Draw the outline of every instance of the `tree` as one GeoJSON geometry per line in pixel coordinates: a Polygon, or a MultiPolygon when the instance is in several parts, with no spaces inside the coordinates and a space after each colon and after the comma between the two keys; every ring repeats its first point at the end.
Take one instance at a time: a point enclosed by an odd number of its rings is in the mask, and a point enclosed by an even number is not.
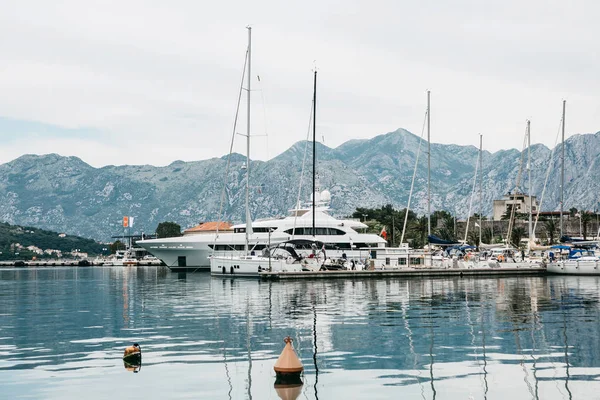
{"type": "Polygon", "coordinates": [[[492,244],[493,238],[492,229],[489,227],[484,227],[486,228],[482,228],[481,239],[482,243],[492,244]]]}
{"type": "Polygon", "coordinates": [[[112,255],[113,254],[115,253],[119,250],[125,250],[126,248],[125,244],[119,240],[116,240],[115,242],[110,245],[110,250],[112,255]]]}
{"type": "Polygon", "coordinates": [[[586,211],[581,213],[581,218],[582,229],[583,239],[587,241],[587,236],[588,226],[592,220],[592,215],[590,212],[586,211]]]}
{"type": "Polygon", "coordinates": [[[420,217],[413,221],[409,227],[409,231],[411,235],[415,240],[413,243],[413,247],[420,247],[424,246],[427,242],[428,223],[428,219],[426,215],[420,217]]]}
{"type": "Polygon", "coordinates": [[[524,228],[519,226],[520,227],[514,227],[512,231],[511,238],[513,245],[518,248],[520,247],[521,240],[525,235],[525,230],[524,228]]]}
{"type": "Polygon", "coordinates": [[[162,222],[157,225],[156,232],[157,238],[161,238],[176,237],[181,236],[181,229],[180,225],[174,222],[162,222]]]}
{"type": "Polygon", "coordinates": [[[454,230],[454,219],[449,213],[441,218],[441,222],[437,223],[439,227],[437,231],[437,235],[443,240],[456,241],[454,230]]]}
{"type": "Polygon", "coordinates": [[[544,227],[549,240],[549,244],[552,245],[554,242],[554,240],[557,228],[554,219],[550,219],[544,222],[544,227]]]}

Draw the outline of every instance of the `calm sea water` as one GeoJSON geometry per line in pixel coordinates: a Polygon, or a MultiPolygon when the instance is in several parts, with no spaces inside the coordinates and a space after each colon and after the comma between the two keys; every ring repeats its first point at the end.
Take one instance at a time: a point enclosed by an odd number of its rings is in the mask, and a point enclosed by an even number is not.
{"type": "Polygon", "coordinates": [[[600,279],[593,277],[516,277],[473,279],[414,279],[263,282],[255,280],[212,278],[206,273],[189,274],[184,280],[160,267],[130,268],[92,268],[0,269],[0,398],[67,399],[148,398],[285,399],[360,399],[417,398],[428,399],[591,399],[600,397],[600,279]],[[274,387],[275,377],[273,366],[289,334],[305,367],[303,386],[292,388],[274,387]],[[126,368],[121,358],[123,349],[135,341],[142,345],[143,357],[141,368],[126,368]]]}

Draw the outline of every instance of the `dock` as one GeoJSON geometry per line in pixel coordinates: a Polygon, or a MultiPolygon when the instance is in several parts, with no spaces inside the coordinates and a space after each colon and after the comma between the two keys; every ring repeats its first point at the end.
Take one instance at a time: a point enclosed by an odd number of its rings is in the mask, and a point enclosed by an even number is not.
{"type": "Polygon", "coordinates": [[[525,268],[503,267],[501,268],[411,268],[368,270],[346,270],[324,271],[282,272],[263,272],[259,273],[260,278],[264,280],[305,279],[352,279],[400,277],[458,277],[501,276],[528,275],[546,275],[546,267],[527,267],[525,268]]]}
{"type": "MultiPolygon", "coordinates": [[[[106,263],[99,263],[88,259],[74,260],[76,259],[54,260],[50,259],[48,260],[30,260],[26,261],[22,260],[18,260],[0,261],[0,268],[9,267],[62,267],[66,266],[75,267],[82,267],[113,266],[113,264],[108,262],[106,263]]],[[[128,266],[158,266],[163,265],[158,261],[154,261],[138,260],[136,263],[128,266]]],[[[117,266],[124,266],[122,265],[114,265],[117,266]]]]}

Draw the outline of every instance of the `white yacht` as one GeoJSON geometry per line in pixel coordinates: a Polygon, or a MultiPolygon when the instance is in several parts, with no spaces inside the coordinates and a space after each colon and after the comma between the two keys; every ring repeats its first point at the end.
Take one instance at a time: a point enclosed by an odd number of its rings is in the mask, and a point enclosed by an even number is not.
{"type": "Polygon", "coordinates": [[[580,248],[574,247],[567,250],[569,251],[568,258],[563,259],[559,257],[558,259],[551,259],[547,266],[547,272],[554,274],[583,275],[600,275],[600,258],[594,248],[580,248]]]}
{"type": "MultiPolygon", "coordinates": [[[[326,190],[317,195],[318,205],[315,210],[315,232],[312,227],[312,206],[308,205],[290,210],[289,216],[253,221],[252,232],[248,236],[249,250],[258,255],[268,246],[294,239],[302,239],[318,241],[325,243],[328,257],[342,257],[343,253],[349,258],[364,259],[369,257],[370,249],[385,248],[387,241],[375,234],[358,232],[367,228],[367,224],[351,219],[337,219],[329,214],[328,209],[330,194],[326,190]]],[[[215,233],[139,241],[136,243],[161,260],[174,272],[190,272],[210,268],[209,256],[238,256],[244,253],[246,238],[246,223],[232,226],[233,232],[215,233]]]]}

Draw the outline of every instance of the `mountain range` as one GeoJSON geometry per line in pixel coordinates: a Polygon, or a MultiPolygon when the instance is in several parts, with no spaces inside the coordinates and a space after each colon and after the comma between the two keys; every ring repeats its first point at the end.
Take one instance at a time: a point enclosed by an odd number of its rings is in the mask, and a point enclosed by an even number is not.
{"type": "MultiPolygon", "coordinates": [[[[123,216],[134,216],[134,225],[130,233],[153,232],[159,222],[172,221],[186,228],[204,221],[220,219],[241,222],[245,214],[245,157],[237,154],[193,162],[176,161],[165,167],[146,165],[109,166],[94,168],[78,158],[50,155],[24,155],[0,166],[0,221],[41,228],[103,240],[125,233],[121,223],[123,216]]],[[[351,140],[334,149],[317,142],[317,164],[318,186],[331,192],[331,208],[334,215],[347,216],[358,207],[377,207],[390,203],[399,209],[407,206],[416,158],[419,154],[411,206],[419,214],[427,211],[427,142],[402,128],[367,140],[351,140]]],[[[284,215],[300,200],[309,201],[311,188],[312,142],[302,141],[269,161],[250,161],[250,205],[252,218],[260,218],[284,215]]],[[[470,205],[478,153],[477,147],[431,143],[431,210],[445,209],[461,218],[467,217],[470,205]]],[[[565,143],[565,210],[572,207],[591,210],[598,208],[598,191],[600,184],[600,133],[571,136],[565,143]]],[[[527,192],[526,155],[515,149],[482,153],[483,167],[482,181],[483,193],[482,206],[484,214],[491,215],[492,201],[515,190],[517,174],[522,168],[521,191],[527,192]]],[[[549,174],[541,210],[557,210],[560,204],[560,144],[553,150],[541,144],[531,145],[532,193],[540,198],[547,174],[549,174]]],[[[472,203],[471,214],[479,211],[477,190],[472,203]]]]}

